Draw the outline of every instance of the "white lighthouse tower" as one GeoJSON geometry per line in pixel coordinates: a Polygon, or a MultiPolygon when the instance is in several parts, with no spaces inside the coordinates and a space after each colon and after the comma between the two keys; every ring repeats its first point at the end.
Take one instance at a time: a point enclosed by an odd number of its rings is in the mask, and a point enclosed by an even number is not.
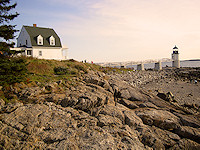
{"type": "Polygon", "coordinates": [[[172,67],[180,68],[180,63],[179,56],[178,47],[177,49],[176,44],[174,48],[173,47],[172,60],[172,67]]]}

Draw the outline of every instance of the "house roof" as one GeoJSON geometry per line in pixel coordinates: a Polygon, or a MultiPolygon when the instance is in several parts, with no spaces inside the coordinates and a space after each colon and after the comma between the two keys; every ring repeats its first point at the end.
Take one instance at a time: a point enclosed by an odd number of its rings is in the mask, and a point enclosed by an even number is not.
{"type": "Polygon", "coordinates": [[[60,38],[59,37],[53,29],[49,28],[36,27],[28,26],[23,26],[26,30],[28,33],[30,37],[32,46],[50,47],[62,47],[61,44],[60,38]],[[43,45],[38,45],[37,42],[37,38],[40,34],[42,36],[44,41],[43,40],[43,45]],[[52,34],[55,39],[55,44],[54,46],[50,45],[49,40],[49,38],[52,36],[52,34]]]}

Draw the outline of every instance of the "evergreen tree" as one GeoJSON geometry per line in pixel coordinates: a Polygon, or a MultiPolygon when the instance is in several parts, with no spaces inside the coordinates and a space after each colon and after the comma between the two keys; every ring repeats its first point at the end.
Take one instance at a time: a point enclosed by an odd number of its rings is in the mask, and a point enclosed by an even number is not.
{"type": "Polygon", "coordinates": [[[15,43],[14,42],[10,42],[11,39],[14,39],[14,34],[17,30],[14,29],[16,25],[9,25],[10,21],[11,21],[19,15],[16,11],[16,13],[9,13],[11,10],[15,8],[17,4],[15,3],[11,5],[10,2],[10,0],[0,0],[0,85],[12,84],[17,82],[21,82],[25,80],[26,80],[26,76],[27,70],[26,66],[25,59],[20,58],[16,57],[10,57],[12,56],[10,55],[15,53],[12,52],[12,54],[10,50],[10,47],[13,47],[15,43]]]}
{"type": "Polygon", "coordinates": [[[16,13],[9,13],[11,10],[15,8],[17,4],[15,3],[10,5],[10,0],[0,0],[0,48],[1,54],[6,54],[4,53],[10,54],[10,50],[9,48],[14,46],[15,43],[14,42],[10,42],[10,39],[13,39],[15,37],[14,34],[17,30],[14,29],[16,25],[9,25],[7,24],[19,15],[16,11],[16,13]]]}
{"type": "Polygon", "coordinates": [[[27,72],[26,63],[25,59],[19,58],[21,57],[17,57],[11,58],[6,57],[4,58],[0,58],[0,85],[10,85],[12,84],[21,82],[26,81],[27,72]]]}

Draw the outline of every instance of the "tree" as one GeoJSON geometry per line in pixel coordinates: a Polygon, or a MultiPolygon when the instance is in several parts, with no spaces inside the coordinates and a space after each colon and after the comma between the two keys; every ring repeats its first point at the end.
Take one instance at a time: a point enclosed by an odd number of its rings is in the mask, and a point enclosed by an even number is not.
{"type": "Polygon", "coordinates": [[[19,15],[16,11],[16,13],[9,13],[11,10],[15,8],[17,4],[15,3],[11,5],[10,2],[10,0],[0,0],[0,85],[12,84],[17,82],[21,82],[25,80],[26,80],[26,75],[27,71],[25,59],[20,58],[16,57],[9,57],[14,53],[10,51],[10,47],[13,47],[15,43],[14,42],[10,42],[11,39],[14,39],[14,34],[17,30],[13,29],[17,26],[15,25],[9,25],[10,21],[11,21],[19,15]]]}
{"type": "Polygon", "coordinates": [[[17,30],[13,29],[17,26],[15,25],[9,25],[7,24],[19,15],[17,12],[13,13],[9,13],[10,11],[16,7],[17,3],[11,4],[10,6],[10,0],[0,0],[0,48],[1,54],[8,53],[6,54],[10,54],[10,47],[13,47],[15,43],[14,42],[10,42],[10,39],[14,39],[14,34],[17,30]]]}
{"type": "Polygon", "coordinates": [[[21,82],[26,81],[27,73],[26,63],[25,59],[19,58],[21,57],[17,57],[11,58],[6,57],[4,58],[0,58],[0,85],[10,85],[12,84],[21,82]]]}

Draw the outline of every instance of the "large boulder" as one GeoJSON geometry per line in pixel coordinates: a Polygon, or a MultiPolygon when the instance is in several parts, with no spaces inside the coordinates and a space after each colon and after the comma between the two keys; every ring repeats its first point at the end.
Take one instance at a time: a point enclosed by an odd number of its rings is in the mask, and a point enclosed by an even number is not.
{"type": "Polygon", "coordinates": [[[138,116],[142,119],[144,123],[151,126],[153,125],[166,130],[172,130],[177,129],[180,125],[180,119],[176,116],[168,111],[163,110],[149,109],[144,109],[146,110],[142,110],[136,111],[137,116],[138,116]]]}
{"type": "Polygon", "coordinates": [[[174,146],[177,142],[178,141],[181,139],[178,135],[169,131],[165,130],[163,130],[154,126],[150,127],[153,132],[153,133],[156,137],[162,141],[162,144],[166,147],[164,148],[169,148],[174,146]]]}
{"type": "Polygon", "coordinates": [[[107,91],[103,88],[97,85],[91,84],[86,84],[88,85],[84,85],[76,87],[76,89],[70,92],[70,94],[63,99],[60,104],[64,107],[71,107],[89,112],[91,112],[92,113],[94,108],[101,106],[105,104],[114,104],[114,99],[112,93],[111,93],[107,91]]]}
{"type": "Polygon", "coordinates": [[[176,102],[176,101],[173,94],[171,92],[163,93],[159,92],[157,95],[157,96],[166,101],[171,102],[176,102]]]}
{"type": "Polygon", "coordinates": [[[122,121],[116,117],[114,117],[107,115],[99,114],[98,118],[99,122],[98,121],[98,126],[102,127],[105,126],[121,126],[122,125],[122,121]]]}
{"type": "Polygon", "coordinates": [[[87,83],[89,83],[97,85],[102,87],[106,90],[111,92],[112,94],[113,92],[113,91],[110,85],[107,80],[109,77],[105,74],[101,72],[97,72],[91,71],[89,73],[85,75],[83,80],[87,83]]]}
{"type": "Polygon", "coordinates": [[[149,98],[149,96],[145,95],[142,90],[137,89],[137,88],[132,86],[126,82],[119,79],[110,79],[109,82],[114,91],[120,92],[120,97],[128,100],[135,101],[147,101],[149,98]]]}
{"type": "Polygon", "coordinates": [[[125,119],[125,123],[130,126],[130,127],[134,129],[139,127],[143,126],[143,122],[141,118],[136,115],[134,111],[129,110],[125,110],[127,111],[124,111],[125,119]]]}
{"type": "Polygon", "coordinates": [[[100,110],[99,114],[108,115],[114,117],[118,117],[116,118],[120,119],[123,123],[125,119],[124,114],[120,109],[119,106],[107,105],[106,105],[100,110]]]}
{"type": "Polygon", "coordinates": [[[181,124],[183,124],[183,126],[188,126],[196,128],[200,128],[200,120],[198,116],[194,115],[188,115],[174,112],[175,115],[180,118],[181,124]]]}
{"type": "Polygon", "coordinates": [[[175,130],[175,134],[176,133],[180,136],[186,138],[187,138],[200,143],[200,129],[199,128],[195,128],[187,126],[183,126],[179,127],[179,128],[175,130]]]}

